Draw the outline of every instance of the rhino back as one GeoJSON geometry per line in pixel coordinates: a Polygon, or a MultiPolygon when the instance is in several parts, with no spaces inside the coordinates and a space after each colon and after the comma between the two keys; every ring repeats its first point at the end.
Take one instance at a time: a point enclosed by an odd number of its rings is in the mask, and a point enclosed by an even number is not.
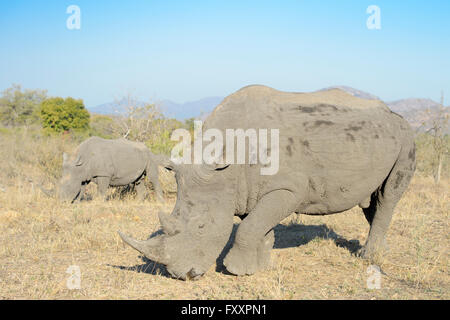
{"type": "Polygon", "coordinates": [[[381,101],[359,99],[338,89],[312,93],[286,93],[262,86],[251,86],[242,89],[225,99],[206,120],[204,128],[215,128],[223,130],[232,128],[275,129],[279,129],[279,157],[280,167],[278,173],[273,176],[261,176],[257,167],[252,167],[254,173],[247,175],[252,181],[248,184],[257,190],[247,191],[252,194],[263,194],[278,189],[288,189],[302,196],[302,203],[299,203],[299,210],[309,210],[313,213],[323,213],[346,210],[369,196],[386,178],[395,162],[406,139],[410,142],[411,131],[408,124],[400,117],[389,110],[381,101]]]}
{"type": "Polygon", "coordinates": [[[80,145],[80,152],[87,160],[91,177],[100,176],[107,176],[111,177],[111,185],[116,186],[125,185],[134,182],[144,173],[149,159],[147,149],[143,144],[121,139],[110,140],[97,137],[92,137],[80,145]]]}

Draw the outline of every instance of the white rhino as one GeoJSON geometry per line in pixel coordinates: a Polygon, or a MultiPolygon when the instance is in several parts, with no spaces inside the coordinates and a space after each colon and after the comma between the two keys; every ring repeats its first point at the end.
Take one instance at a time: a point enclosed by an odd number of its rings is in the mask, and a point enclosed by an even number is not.
{"type": "Polygon", "coordinates": [[[229,272],[238,275],[251,274],[267,266],[274,241],[273,229],[279,222],[292,213],[315,215],[326,215],[345,211],[357,205],[361,207],[370,226],[368,238],[360,253],[364,257],[370,257],[383,242],[395,207],[409,183],[415,169],[415,147],[413,134],[408,123],[400,116],[394,113],[381,101],[360,99],[338,89],[309,93],[293,93],[281,92],[265,86],[248,86],[227,97],[205,121],[202,129],[217,128],[225,135],[225,129],[279,129],[279,171],[273,175],[261,175],[262,164],[198,165],[183,165],[167,164],[168,168],[175,171],[178,188],[177,201],[172,215],[159,214],[164,234],[142,241],[135,240],[121,233],[124,241],[151,259],[164,264],[173,276],[181,279],[198,277],[206,272],[220,254],[230,237],[233,225],[233,215],[244,217],[237,230],[234,243],[223,262],[229,272]]]}
{"type": "Polygon", "coordinates": [[[91,182],[95,182],[98,186],[98,192],[104,197],[109,186],[117,187],[134,184],[139,198],[144,199],[147,194],[143,179],[146,175],[152,183],[159,200],[163,199],[161,189],[158,178],[158,165],[161,161],[162,157],[154,154],[142,143],[130,141],[123,138],[112,140],[105,139],[98,137],[91,137],[79,145],[75,153],[71,157],[64,152],[63,159],[63,174],[60,182],[59,195],[60,200],[74,201],[83,195],[86,185],[91,182]]]}

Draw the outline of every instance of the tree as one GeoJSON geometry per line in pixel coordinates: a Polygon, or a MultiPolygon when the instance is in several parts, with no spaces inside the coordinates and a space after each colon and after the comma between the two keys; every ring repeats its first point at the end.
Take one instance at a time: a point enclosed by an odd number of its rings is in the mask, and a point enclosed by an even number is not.
{"type": "Polygon", "coordinates": [[[155,104],[149,103],[145,104],[136,100],[130,93],[126,97],[115,103],[120,109],[116,110],[117,114],[114,118],[116,122],[116,130],[115,134],[133,141],[137,141],[145,143],[154,153],[159,153],[170,154],[171,150],[176,143],[170,139],[172,131],[177,128],[182,127],[182,123],[174,119],[166,119],[155,104]]]}
{"type": "Polygon", "coordinates": [[[23,91],[20,85],[15,84],[11,87],[2,92],[2,96],[0,98],[0,122],[6,126],[18,126],[31,124],[39,121],[39,107],[43,100],[45,100],[47,92],[44,90],[31,90],[27,89],[23,91]]]}
{"type": "Polygon", "coordinates": [[[114,110],[117,114],[114,118],[117,125],[117,133],[118,135],[135,141],[144,142],[157,132],[156,123],[156,119],[161,119],[162,115],[154,104],[144,104],[137,101],[129,92],[125,98],[115,102],[119,110],[114,110]]]}
{"type": "Polygon", "coordinates": [[[42,127],[50,131],[57,132],[62,132],[71,130],[80,131],[85,131],[89,129],[89,124],[90,114],[86,109],[81,99],[76,100],[70,97],[64,99],[60,97],[45,99],[41,105],[40,115],[42,120],[42,127]]]}

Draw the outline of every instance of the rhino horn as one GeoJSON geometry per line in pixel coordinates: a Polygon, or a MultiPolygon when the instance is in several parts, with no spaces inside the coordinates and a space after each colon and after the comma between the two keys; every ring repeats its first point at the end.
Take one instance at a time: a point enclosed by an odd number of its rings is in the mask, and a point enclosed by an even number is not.
{"type": "Polygon", "coordinates": [[[123,241],[133,248],[145,255],[148,258],[156,262],[163,264],[167,264],[169,259],[164,255],[164,251],[163,244],[161,236],[152,238],[145,241],[136,240],[126,235],[119,231],[118,232],[123,241]]]}
{"type": "Polygon", "coordinates": [[[179,221],[171,215],[165,214],[164,212],[160,211],[159,213],[159,217],[160,223],[164,232],[168,235],[175,235],[175,234],[180,232],[181,230],[181,226],[179,221]]]}

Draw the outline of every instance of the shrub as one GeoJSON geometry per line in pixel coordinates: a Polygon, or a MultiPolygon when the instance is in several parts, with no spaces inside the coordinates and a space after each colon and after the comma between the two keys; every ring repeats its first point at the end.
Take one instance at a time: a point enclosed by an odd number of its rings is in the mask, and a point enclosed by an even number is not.
{"type": "Polygon", "coordinates": [[[86,109],[81,99],[77,100],[70,97],[65,99],[58,97],[43,100],[41,107],[40,114],[43,128],[51,132],[62,132],[71,130],[80,131],[87,131],[89,128],[89,124],[90,114],[86,109]]]}
{"type": "MultiPolygon", "coordinates": [[[[415,140],[416,146],[416,151],[417,173],[427,176],[434,176],[434,172],[437,165],[438,160],[435,151],[433,147],[433,136],[426,133],[422,133],[417,136],[415,140]]],[[[449,169],[450,165],[449,160],[448,153],[445,152],[442,165],[442,174],[445,178],[449,176],[449,169]]],[[[447,134],[444,138],[444,143],[446,147],[446,151],[450,149],[450,138],[447,134]]]]}
{"type": "Polygon", "coordinates": [[[114,120],[110,117],[105,115],[101,115],[93,114],[90,119],[90,136],[98,136],[107,139],[111,139],[119,137],[117,133],[117,125],[114,120]]]}
{"type": "Polygon", "coordinates": [[[46,91],[40,90],[26,90],[22,91],[21,85],[13,85],[12,87],[5,90],[0,98],[0,123],[6,126],[12,127],[17,126],[27,125],[39,122],[39,116],[38,112],[40,104],[46,97],[46,91]]]}

